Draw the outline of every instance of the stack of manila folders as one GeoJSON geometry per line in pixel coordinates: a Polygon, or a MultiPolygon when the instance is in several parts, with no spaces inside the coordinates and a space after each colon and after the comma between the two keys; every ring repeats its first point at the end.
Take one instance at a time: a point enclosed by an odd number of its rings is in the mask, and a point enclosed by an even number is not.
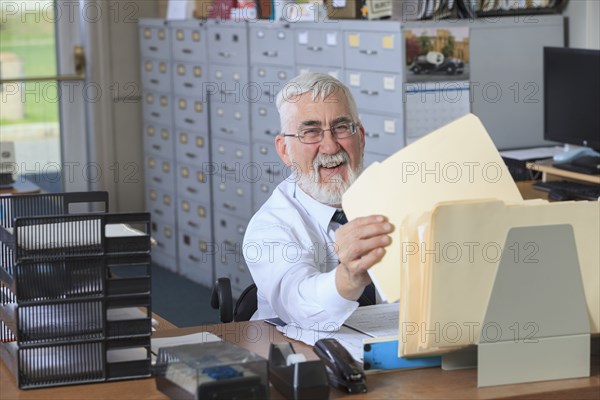
{"type": "Polygon", "coordinates": [[[383,259],[370,269],[370,275],[381,297],[388,303],[399,301],[398,356],[423,356],[444,353],[479,343],[486,311],[501,257],[504,252],[522,260],[535,262],[538,251],[535,237],[524,243],[505,243],[510,228],[567,224],[572,226],[580,269],[591,334],[600,333],[600,202],[586,201],[551,203],[544,200],[524,200],[492,141],[479,119],[473,115],[467,115],[433,132],[399,151],[384,161],[370,165],[343,196],[343,208],[350,219],[373,214],[385,214],[395,228],[383,259]]]}

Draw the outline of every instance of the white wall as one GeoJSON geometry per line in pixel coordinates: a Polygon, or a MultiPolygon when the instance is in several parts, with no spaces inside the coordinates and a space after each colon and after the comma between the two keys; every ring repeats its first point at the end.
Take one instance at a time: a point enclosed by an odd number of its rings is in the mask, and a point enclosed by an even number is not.
{"type": "Polygon", "coordinates": [[[567,43],[568,47],[577,48],[600,49],[600,0],[570,0],[563,14],[568,18],[568,34],[567,43]]]}

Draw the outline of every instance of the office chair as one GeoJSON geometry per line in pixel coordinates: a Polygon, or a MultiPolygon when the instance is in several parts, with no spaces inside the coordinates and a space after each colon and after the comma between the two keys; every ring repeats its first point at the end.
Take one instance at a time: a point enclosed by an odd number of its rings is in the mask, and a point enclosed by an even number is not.
{"type": "Polygon", "coordinates": [[[211,294],[211,308],[220,310],[220,319],[222,323],[245,321],[249,320],[257,309],[257,288],[255,284],[248,286],[241,294],[233,307],[233,299],[231,289],[231,284],[229,278],[217,278],[211,294]]]}

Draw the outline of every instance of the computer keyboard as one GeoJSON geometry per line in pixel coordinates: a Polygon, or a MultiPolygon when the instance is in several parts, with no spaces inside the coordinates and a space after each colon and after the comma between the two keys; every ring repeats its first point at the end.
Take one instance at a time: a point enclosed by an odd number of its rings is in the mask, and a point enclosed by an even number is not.
{"type": "Polygon", "coordinates": [[[598,200],[600,197],[600,185],[595,184],[572,181],[561,180],[559,181],[536,182],[532,185],[536,189],[549,192],[549,198],[557,200],[598,200]]]}

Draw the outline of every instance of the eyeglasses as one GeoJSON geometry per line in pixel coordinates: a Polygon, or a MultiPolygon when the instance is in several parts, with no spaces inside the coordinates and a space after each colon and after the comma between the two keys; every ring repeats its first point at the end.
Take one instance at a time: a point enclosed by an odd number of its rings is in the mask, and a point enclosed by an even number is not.
{"type": "Polygon", "coordinates": [[[325,131],[330,131],[332,135],[337,139],[341,139],[349,137],[355,134],[356,132],[357,123],[351,122],[342,122],[328,129],[322,129],[319,127],[313,127],[302,129],[297,134],[281,134],[285,137],[297,137],[302,143],[309,144],[313,144],[321,142],[323,140],[325,131]]]}

